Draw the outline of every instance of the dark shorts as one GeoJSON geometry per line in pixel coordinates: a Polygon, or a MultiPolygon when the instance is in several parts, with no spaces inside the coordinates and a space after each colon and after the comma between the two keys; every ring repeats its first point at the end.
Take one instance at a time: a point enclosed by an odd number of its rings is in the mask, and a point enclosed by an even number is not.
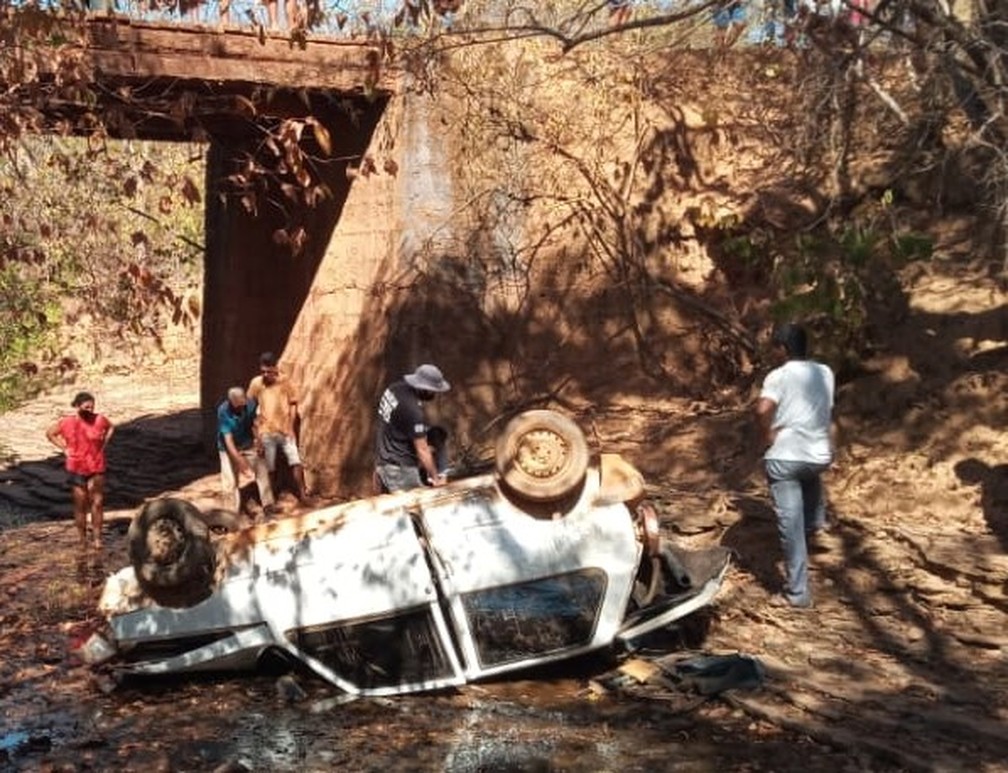
{"type": "Polygon", "coordinates": [[[713,16],[713,20],[716,27],[720,29],[725,29],[732,25],[743,25],[746,21],[746,11],[743,6],[738,5],[733,7],[721,8],[714,11],[713,16]]]}
{"type": "Polygon", "coordinates": [[[377,474],[385,492],[392,492],[408,490],[423,487],[424,484],[420,469],[416,467],[409,467],[382,464],[377,466],[377,474]]]}
{"type": "Polygon", "coordinates": [[[77,473],[67,473],[68,478],[67,478],[69,487],[73,488],[77,487],[86,488],[89,480],[103,473],[94,473],[85,475],[77,473]]]}

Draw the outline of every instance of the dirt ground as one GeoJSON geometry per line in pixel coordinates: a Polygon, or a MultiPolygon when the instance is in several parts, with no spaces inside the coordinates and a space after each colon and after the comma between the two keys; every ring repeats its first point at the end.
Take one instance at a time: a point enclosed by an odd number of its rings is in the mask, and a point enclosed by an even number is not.
{"type": "Polygon", "coordinates": [[[85,375],[2,417],[7,461],[0,474],[0,769],[29,770],[766,770],[1008,770],[1008,340],[1007,296],[982,265],[938,260],[906,279],[911,309],[860,375],[839,389],[840,450],[828,483],[835,528],[811,555],[815,608],[799,611],[770,608],[766,600],[780,588],[780,554],[770,502],[749,447],[744,400],[720,405],[685,402],[625,404],[581,418],[593,444],[622,453],[645,471],[667,533],[688,544],[726,544],[736,551],[734,566],[713,609],[673,643],[710,652],[749,654],[767,666],[766,685],[699,701],[647,685],[598,688],[613,663],[599,659],[517,681],[471,686],[449,694],[347,703],[318,679],[296,677],[307,696],[292,701],[288,683],[272,674],[127,684],[117,689],[74,659],[72,650],[96,623],[94,606],[104,576],[126,564],[124,530],[140,501],[170,492],[209,504],[217,488],[213,461],[201,452],[195,363],[85,375]],[[110,510],[102,555],[78,553],[57,457],[42,435],[79,385],[92,389],[119,429],[110,450],[110,510]]]}

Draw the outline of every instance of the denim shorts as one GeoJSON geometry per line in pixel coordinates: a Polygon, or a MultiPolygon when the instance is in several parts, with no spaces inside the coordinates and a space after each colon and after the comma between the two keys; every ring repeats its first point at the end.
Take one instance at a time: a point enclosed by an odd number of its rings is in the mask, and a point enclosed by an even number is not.
{"type": "Polygon", "coordinates": [[[264,433],[261,437],[265,459],[268,468],[272,473],[276,468],[276,459],[278,450],[282,450],[290,467],[302,464],[296,443],[293,437],[279,433],[264,433]]]}
{"type": "Polygon", "coordinates": [[[747,16],[745,8],[740,5],[730,9],[720,9],[714,12],[713,19],[715,26],[723,30],[733,24],[741,24],[745,23],[747,16]]]}

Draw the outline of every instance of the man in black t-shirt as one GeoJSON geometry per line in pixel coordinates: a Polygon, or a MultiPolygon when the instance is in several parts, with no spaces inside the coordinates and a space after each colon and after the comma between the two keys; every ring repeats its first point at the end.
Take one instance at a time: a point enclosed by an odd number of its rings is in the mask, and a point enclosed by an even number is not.
{"type": "Polygon", "coordinates": [[[392,492],[411,489],[425,485],[420,472],[425,472],[430,486],[443,486],[446,481],[445,476],[439,471],[435,455],[428,438],[429,432],[438,430],[427,425],[424,413],[423,403],[432,399],[439,393],[446,392],[451,388],[438,367],[425,363],[384,390],[377,408],[379,424],[376,442],[376,481],[380,491],[392,492]]]}

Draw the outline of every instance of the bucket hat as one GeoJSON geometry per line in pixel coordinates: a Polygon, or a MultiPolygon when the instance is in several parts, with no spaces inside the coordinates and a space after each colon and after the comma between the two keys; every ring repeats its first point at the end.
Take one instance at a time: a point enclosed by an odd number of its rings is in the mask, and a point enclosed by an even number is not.
{"type": "Polygon", "coordinates": [[[413,388],[419,390],[438,393],[450,390],[450,384],[445,379],[440,369],[432,364],[422,364],[412,373],[404,376],[404,380],[413,388]]]}

